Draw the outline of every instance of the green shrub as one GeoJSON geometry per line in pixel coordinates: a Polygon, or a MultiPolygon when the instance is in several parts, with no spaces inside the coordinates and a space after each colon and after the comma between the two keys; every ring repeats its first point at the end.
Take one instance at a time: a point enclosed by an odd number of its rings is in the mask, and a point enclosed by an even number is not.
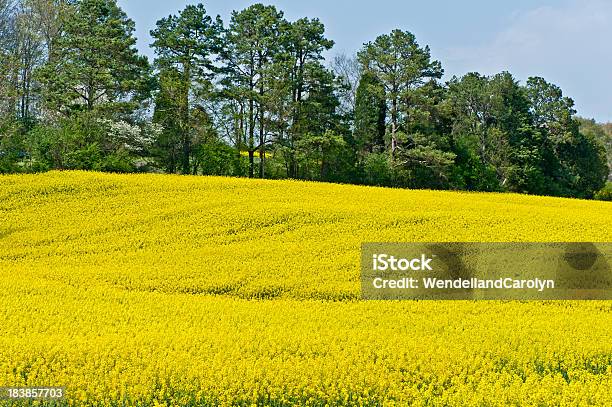
{"type": "Polygon", "coordinates": [[[363,162],[364,182],[369,185],[382,186],[393,186],[394,170],[390,162],[388,154],[384,153],[370,153],[365,157],[363,162]]]}
{"type": "Polygon", "coordinates": [[[238,176],[242,176],[247,174],[248,163],[242,159],[238,151],[234,148],[220,141],[201,145],[197,148],[196,156],[197,165],[203,175],[238,176]]]}
{"type": "Polygon", "coordinates": [[[594,198],[598,200],[607,201],[612,201],[612,182],[607,182],[605,187],[595,194],[594,198]]]}

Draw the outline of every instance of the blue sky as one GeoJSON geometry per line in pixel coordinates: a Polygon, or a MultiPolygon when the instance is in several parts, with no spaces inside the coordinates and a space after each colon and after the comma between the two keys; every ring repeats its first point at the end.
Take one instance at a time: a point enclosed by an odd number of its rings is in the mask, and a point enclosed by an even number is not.
{"type": "MultiPolygon", "coordinates": [[[[325,24],[328,37],[337,43],[330,54],[341,53],[350,54],[358,50],[363,43],[372,40],[378,35],[398,28],[414,32],[420,45],[429,45],[435,58],[441,61],[448,77],[474,71],[491,74],[507,69],[521,80],[537,75],[561,86],[566,95],[575,99],[579,115],[603,121],[612,121],[612,0],[520,0],[496,1],[484,0],[446,1],[378,0],[374,1],[354,0],[313,0],[301,1],[277,0],[260,2],[275,5],[291,20],[306,16],[317,17],[325,24]]],[[[120,5],[136,23],[139,46],[143,53],[151,56],[149,31],[154,27],[157,20],[199,1],[117,0],[120,5]]],[[[220,15],[226,23],[232,10],[239,10],[257,1],[208,0],[203,2],[210,15],[220,15]]]]}

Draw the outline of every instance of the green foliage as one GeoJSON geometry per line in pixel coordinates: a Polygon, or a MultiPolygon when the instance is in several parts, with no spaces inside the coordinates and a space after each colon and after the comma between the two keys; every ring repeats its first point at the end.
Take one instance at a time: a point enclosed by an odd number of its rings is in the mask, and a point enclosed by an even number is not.
{"type": "Polygon", "coordinates": [[[584,135],[593,139],[606,150],[606,158],[609,171],[608,180],[612,180],[612,123],[602,124],[595,123],[595,120],[589,120],[582,118],[577,118],[580,128],[580,132],[584,134],[584,135]]]}
{"type": "Polygon", "coordinates": [[[572,143],[572,158],[571,162],[575,181],[572,187],[575,192],[570,196],[585,198],[592,198],[595,193],[604,187],[609,174],[609,170],[606,160],[606,152],[604,147],[593,135],[578,133],[578,138],[572,143]]]}
{"type": "Polygon", "coordinates": [[[48,61],[38,72],[38,78],[43,86],[43,94],[48,107],[65,114],[86,110],[91,111],[95,109],[106,114],[128,114],[134,111],[142,100],[148,97],[151,85],[149,67],[146,57],[137,55],[134,23],[117,5],[115,0],[79,0],[70,11],[70,17],[65,19],[62,34],[53,39],[52,52],[48,61]]]}
{"type": "Polygon", "coordinates": [[[273,171],[281,167],[285,169],[285,177],[297,177],[301,171],[298,160],[297,143],[308,133],[323,134],[328,130],[339,131],[338,98],[337,92],[338,86],[333,74],[321,64],[323,52],[331,48],[334,42],[325,38],[325,28],[318,19],[303,18],[293,22],[287,21],[282,13],[273,6],[255,4],[243,10],[233,12],[226,36],[226,49],[223,56],[226,64],[226,74],[223,79],[224,91],[229,103],[233,104],[235,121],[233,125],[236,147],[248,151],[250,164],[249,176],[255,176],[255,150],[263,159],[259,159],[259,177],[265,176],[267,151],[271,150],[268,146],[275,144],[273,149],[280,154],[276,158],[286,161],[280,166],[272,166],[273,171]]]}
{"type": "Polygon", "coordinates": [[[155,120],[166,128],[163,141],[160,146],[169,146],[168,154],[160,154],[165,167],[171,172],[175,172],[178,166],[177,159],[177,151],[180,150],[180,168],[183,174],[192,173],[192,159],[194,139],[192,113],[195,108],[192,102],[194,94],[199,89],[208,87],[212,76],[218,69],[214,64],[215,55],[221,52],[220,37],[223,28],[220,19],[212,20],[201,3],[197,5],[189,5],[176,16],[172,15],[158,21],[156,29],[151,31],[151,35],[154,39],[153,46],[157,55],[156,64],[160,71],[160,92],[157,98],[155,120]]]}
{"type": "Polygon", "coordinates": [[[203,175],[239,176],[245,176],[247,173],[247,163],[241,156],[239,151],[220,141],[201,145],[197,148],[196,156],[203,175]]]}
{"type": "Polygon", "coordinates": [[[328,180],[340,171],[342,152],[346,147],[346,142],[341,136],[330,130],[320,135],[308,133],[301,139],[296,144],[297,157],[300,164],[301,172],[302,177],[307,179],[328,180]]]}
{"type": "Polygon", "coordinates": [[[207,13],[203,5],[189,5],[177,15],[172,15],[157,22],[156,29],[151,31],[151,35],[154,39],[153,45],[157,55],[156,64],[161,67],[173,66],[182,70],[186,80],[197,79],[208,79],[216,69],[214,65],[214,55],[220,51],[219,37],[222,29],[222,23],[219,18],[213,20],[207,13]]]}
{"type": "Polygon", "coordinates": [[[335,43],[326,37],[325,27],[316,17],[289,21],[276,6],[257,4],[233,12],[228,25],[208,15],[203,5],[189,5],[177,14],[159,20],[151,33],[156,56],[154,76],[147,59],[137,54],[134,24],[113,0],[33,0],[14,2],[0,0],[0,172],[41,171],[52,169],[80,169],[122,172],[160,170],[171,173],[306,179],[399,187],[501,191],[602,199],[610,194],[604,185],[612,167],[612,124],[604,125],[576,117],[573,101],[557,86],[540,77],[532,77],[522,86],[508,71],[487,77],[476,72],[442,83],[443,68],[410,32],[396,29],[365,44],[356,56],[338,63],[334,72],[324,64],[324,55],[335,43]]]}
{"type": "Polygon", "coordinates": [[[390,115],[391,133],[390,138],[392,156],[398,144],[397,131],[409,132],[406,128],[401,127],[404,120],[408,115],[411,105],[410,101],[414,93],[429,82],[441,78],[443,74],[443,70],[439,61],[432,61],[429,46],[422,47],[418,44],[414,35],[409,32],[394,29],[390,34],[377,37],[375,41],[367,43],[358,54],[358,60],[362,64],[364,71],[371,71],[383,85],[390,115]]]}
{"type": "Polygon", "coordinates": [[[450,177],[456,154],[442,149],[433,137],[417,133],[409,136],[402,144],[404,147],[399,148],[396,154],[395,163],[403,185],[414,188],[432,188],[445,189],[450,187],[450,177]]]}
{"type": "MultiPolygon", "coordinates": [[[[567,196],[590,197],[601,187],[606,175],[602,148],[597,143],[596,138],[580,133],[577,122],[574,118],[573,101],[563,96],[560,89],[540,78],[530,78],[525,87],[521,87],[509,73],[503,73],[490,77],[484,77],[474,72],[460,79],[454,78],[450,81],[448,99],[452,113],[452,141],[458,156],[457,165],[466,167],[455,172],[455,182],[461,186],[481,188],[476,181],[483,169],[495,168],[498,187],[517,192],[567,196]],[[482,165],[474,165],[474,155],[477,155],[482,165]]],[[[488,181],[484,189],[498,189],[488,181]]]]}
{"type": "Polygon", "coordinates": [[[187,100],[181,96],[187,92],[186,87],[187,85],[181,78],[180,72],[174,68],[165,68],[160,70],[158,75],[159,85],[159,89],[156,95],[154,112],[152,120],[156,124],[160,125],[162,130],[155,140],[151,153],[156,160],[159,166],[169,173],[176,173],[181,159],[181,155],[184,150],[182,143],[187,142],[184,133],[184,125],[180,114],[177,113],[189,107],[180,105],[187,100]]]}
{"type": "Polygon", "coordinates": [[[389,35],[381,35],[373,42],[367,43],[358,55],[359,60],[365,70],[373,71],[384,85],[389,99],[393,101],[405,96],[415,89],[432,79],[439,79],[443,75],[443,70],[439,61],[431,61],[429,46],[420,47],[412,33],[394,29],[389,35]]]}
{"type": "Polygon", "coordinates": [[[117,172],[132,172],[135,168],[133,164],[134,158],[131,151],[141,135],[138,127],[134,127],[122,122],[118,123],[100,119],[94,114],[90,112],[83,112],[60,120],[57,124],[47,125],[42,124],[35,127],[29,134],[29,147],[31,151],[34,170],[62,169],[95,170],[117,172]],[[125,132],[121,130],[126,128],[131,131],[125,132]]]}
{"type": "Polygon", "coordinates": [[[295,138],[294,142],[299,143],[300,139],[304,137],[309,133],[314,134],[323,134],[329,131],[336,133],[346,133],[342,119],[338,114],[339,99],[336,93],[337,87],[337,83],[332,72],[324,67],[319,62],[307,64],[304,70],[304,77],[305,85],[307,85],[308,97],[302,99],[299,103],[299,120],[296,119],[296,128],[299,128],[299,133],[294,134],[295,138]]]}
{"type": "MultiPolygon", "coordinates": [[[[246,150],[249,155],[249,176],[253,177],[255,173],[255,151],[259,151],[259,174],[262,178],[265,172],[266,128],[270,126],[265,117],[272,109],[269,93],[278,91],[277,86],[288,87],[283,71],[285,54],[281,50],[288,44],[289,24],[284,18],[283,14],[273,6],[266,6],[258,3],[239,11],[233,11],[226,35],[226,48],[223,55],[226,63],[225,92],[229,97],[242,105],[239,121],[237,141],[237,148],[246,150]],[[276,75],[282,75],[280,84],[276,79],[276,75]]],[[[276,108],[286,108],[282,105],[276,108]]]]}
{"type": "Polygon", "coordinates": [[[365,71],[362,76],[357,87],[355,105],[355,125],[354,135],[355,147],[361,154],[369,152],[380,151],[384,150],[385,146],[386,116],[386,100],[384,86],[375,74],[369,71],[365,71]]]}
{"type": "Polygon", "coordinates": [[[10,173],[24,171],[25,161],[28,161],[29,156],[27,152],[23,137],[23,127],[17,122],[12,121],[8,122],[0,122],[0,173],[10,173]]]}
{"type": "Polygon", "coordinates": [[[495,167],[491,165],[487,165],[481,161],[476,150],[465,144],[465,141],[458,141],[454,146],[453,150],[456,154],[455,163],[451,170],[450,180],[450,184],[453,189],[457,189],[474,191],[500,192],[502,188],[497,178],[497,173],[495,167]]]}
{"type": "Polygon", "coordinates": [[[605,201],[612,201],[612,182],[607,182],[605,187],[599,191],[594,195],[594,199],[605,201]]]}
{"type": "Polygon", "coordinates": [[[389,155],[385,152],[378,153],[374,152],[366,155],[363,161],[363,181],[365,184],[379,186],[393,186],[394,178],[394,170],[389,155]]]}
{"type": "Polygon", "coordinates": [[[529,98],[533,124],[541,136],[541,140],[538,146],[544,159],[542,171],[546,176],[545,185],[539,186],[537,190],[556,195],[592,198],[594,193],[603,187],[609,171],[605,148],[599,134],[594,126],[574,118],[575,113],[573,100],[563,96],[561,89],[541,78],[529,78],[526,89],[529,98]]]}
{"type": "Polygon", "coordinates": [[[135,167],[133,163],[133,159],[130,155],[128,151],[124,149],[120,149],[116,151],[108,154],[96,163],[94,165],[94,170],[99,171],[123,173],[129,173],[135,171],[135,167]]]}

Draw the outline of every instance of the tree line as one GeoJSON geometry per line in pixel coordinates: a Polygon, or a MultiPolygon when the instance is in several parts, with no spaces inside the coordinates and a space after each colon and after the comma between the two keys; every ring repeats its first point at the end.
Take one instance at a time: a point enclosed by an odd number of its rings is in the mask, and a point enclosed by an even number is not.
{"type": "Polygon", "coordinates": [[[315,17],[289,21],[277,7],[256,4],[232,13],[228,23],[208,14],[203,4],[193,5],[158,21],[151,33],[156,58],[152,63],[136,51],[135,24],[113,0],[0,0],[0,172],[44,171],[52,169],[80,169],[121,172],[153,171],[171,173],[303,179],[397,187],[515,192],[587,198],[601,195],[612,164],[612,127],[577,117],[573,101],[557,86],[540,77],[531,77],[523,85],[507,71],[489,77],[475,72],[443,82],[443,64],[431,57],[429,46],[421,46],[412,33],[398,29],[369,41],[354,55],[338,55],[326,62],[334,42],[326,36],[324,25],[315,17]]]}

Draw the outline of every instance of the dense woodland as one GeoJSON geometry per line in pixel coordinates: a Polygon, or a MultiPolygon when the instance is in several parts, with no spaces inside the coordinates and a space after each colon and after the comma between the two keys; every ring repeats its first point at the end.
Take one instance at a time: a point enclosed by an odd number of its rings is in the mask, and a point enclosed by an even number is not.
{"type": "Polygon", "coordinates": [[[290,178],[399,187],[514,192],[587,198],[612,196],[605,186],[612,164],[612,127],[577,117],[573,101],[557,86],[537,76],[520,83],[507,71],[489,77],[475,72],[444,82],[442,62],[431,59],[429,47],[420,45],[412,33],[398,29],[371,40],[354,55],[333,54],[333,43],[316,17],[289,21],[278,8],[256,4],[231,14],[229,22],[207,14],[203,5],[192,6],[160,20],[151,32],[156,59],[152,62],[137,52],[133,21],[111,0],[0,0],[0,172],[33,172],[54,169],[79,169],[120,172],[156,172],[272,178],[290,178]]]}

